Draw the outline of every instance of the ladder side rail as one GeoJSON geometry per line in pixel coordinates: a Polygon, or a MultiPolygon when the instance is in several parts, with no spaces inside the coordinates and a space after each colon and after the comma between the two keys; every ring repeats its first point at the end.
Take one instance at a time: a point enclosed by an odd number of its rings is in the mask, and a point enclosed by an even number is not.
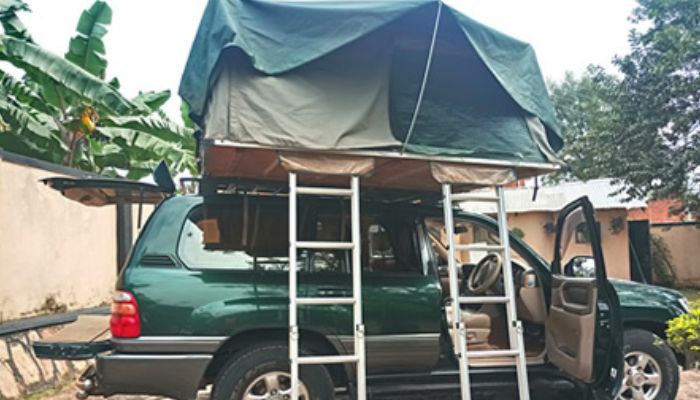
{"type": "Polygon", "coordinates": [[[448,242],[448,271],[450,291],[450,295],[452,302],[452,318],[455,334],[453,340],[457,342],[459,370],[460,372],[460,384],[462,400],[471,400],[469,368],[467,353],[467,346],[466,329],[461,320],[461,309],[459,301],[459,290],[458,273],[456,259],[454,215],[451,184],[443,184],[443,195],[444,221],[445,230],[448,242]]]}
{"type": "Polygon", "coordinates": [[[297,261],[297,176],[295,172],[290,172],[289,175],[289,301],[289,324],[290,326],[289,349],[291,384],[291,399],[299,399],[299,336],[297,316],[297,273],[296,269],[297,261]]]}
{"type": "Polygon", "coordinates": [[[362,295],[362,277],[361,234],[360,193],[359,176],[352,176],[351,181],[351,231],[353,247],[352,254],[352,271],[353,293],[354,303],[353,308],[354,330],[354,354],[357,358],[356,366],[357,400],[365,400],[366,396],[366,368],[365,345],[365,336],[363,318],[362,295]]]}
{"type": "Polygon", "coordinates": [[[508,329],[510,348],[516,349],[519,353],[516,359],[516,370],[518,382],[519,396],[519,400],[530,400],[528,378],[526,370],[526,361],[521,321],[517,317],[517,308],[513,278],[510,242],[505,201],[505,194],[502,186],[497,186],[496,191],[498,214],[498,226],[501,246],[503,246],[503,272],[505,297],[510,300],[506,303],[506,308],[509,326],[508,329]]]}

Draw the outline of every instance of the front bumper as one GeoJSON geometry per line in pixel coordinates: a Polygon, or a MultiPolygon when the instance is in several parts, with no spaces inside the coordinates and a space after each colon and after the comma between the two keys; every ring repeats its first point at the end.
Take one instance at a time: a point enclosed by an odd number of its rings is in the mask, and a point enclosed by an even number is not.
{"type": "Polygon", "coordinates": [[[172,355],[158,354],[132,354],[108,353],[97,356],[95,372],[93,378],[94,386],[87,394],[107,396],[118,394],[156,395],[185,400],[195,399],[203,378],[205,371],[213,356],[205,354],[172,355]]]}

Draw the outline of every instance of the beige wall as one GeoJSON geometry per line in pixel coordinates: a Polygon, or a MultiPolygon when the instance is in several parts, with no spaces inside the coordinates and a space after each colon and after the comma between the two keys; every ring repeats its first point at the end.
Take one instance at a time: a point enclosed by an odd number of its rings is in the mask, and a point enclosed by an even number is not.
{"type": "Polygon", "coordinates": [[[116,278],[116,212],[114,207],[88,207],[65,199],[59,193],[44,186],[38,179],[59,175],[51,172],[16,164],[0,158],[0,322],[49,312],[46,302],[65,307],[69,310],[97,306],[109,302],[116,278]]]}
{"type": "Polygon", "coordinates": [[[668,226],[652,226],[651,233],[659,236],[663,238],[670,252],[672,265],[675,273],[678,280],[678,284],[682,286],[700,286],[700,228],[696,225],[679,225],[668,226]]]}
{"type": "MultiPolygon", "coordinates": [[[[629,254],[629,242],[626,222],[627,218],[627,211],[623,209],[614,209],[610,210],[600,210],[596,212],[601,228],[601,238],[608,276],[612,278],[630,279],[629,254]],[[619,217],[625,221],[623,230],[615,234],[610,230],[612,220],[619,217]]],[[[510,229],[519,228],[525,233],[524,240],[538,253],[547,260],[552,260],[554,253],[554,248],[555,233],[547,234],[544,227],[547,223],[556,224],[557,213],[551,212],[530,212],[526,213],[510,213],[508,219],[510,229]]],[[[580,249],[581,255],[590,255],[590,246],[582,245],[580,249]]]]}

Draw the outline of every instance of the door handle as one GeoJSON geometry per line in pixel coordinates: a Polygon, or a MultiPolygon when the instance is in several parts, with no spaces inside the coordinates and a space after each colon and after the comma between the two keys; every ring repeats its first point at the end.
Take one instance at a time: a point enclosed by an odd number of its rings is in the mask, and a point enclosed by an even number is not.
{"type": "Polygon", "coordinates": [[[322,288],[317,290],[317,295],[320,297],[350,297],[351,295],[350,291],[343,289],[326,288],[322,288]]]}

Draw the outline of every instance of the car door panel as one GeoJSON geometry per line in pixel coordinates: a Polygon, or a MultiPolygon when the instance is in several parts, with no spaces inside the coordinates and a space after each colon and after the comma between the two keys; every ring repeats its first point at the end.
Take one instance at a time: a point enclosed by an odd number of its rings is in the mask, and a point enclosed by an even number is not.
{"type": "Polygon", "coordinates": [[[612,397],[620,383],[622,367],[622,332],[617,295],[607,279],[599,232],[593,207],[588,198],[584,197],[566,206],[559,215],[552,268],[550,299],[546,324],[546,347],[549,360],[573,378],[588,385],[595,398],[607,399],[612,397]]]}
{"type": "Polygon", "coordinates": [[[547,322],[547,347],[550,360],[574,377],[586,382],[590,382],[593,374],[593,346],[596,320],[594,300],[597,296],[597,287],[594,279],[583,279],[579,281],[569,281],[558,276],[554,276],[552,284],[552,302],[547,322]]]}
{"type": "MultiPolygon", "coordinates": [[[[411,216],[396,215],[388,217],[369,211],[364,214],[362,220],[362,260],[363,266],[362,283],[363,316],[365,327],[365,335],[368,373],[385,373],[409,371],[428,371],[437,364],[440,356],[441,307],[441,293],[437,277],[422,270],[420,258],[411,251],[415,243],[411,244],[416,229],[411,216]]],[[[316,251],[310,258],[309,272],[300,274],[300,281],[306,283],[309,297],[342,297],[351,295],[351,278],[348,258],[340,254],[333,256],[325,252],[316,251]]],[[[335,335],[349,354],[354,350],[352,331],[352,309],[348,306],[314,306],[312,310],[302,306],[302,322],[306,321],[311,326],[325,326],[324,334],[335,335]]],[[[336,228],[338,219],[320,212],[317,232],[307,240],[345,240],[336,228]]]]}

